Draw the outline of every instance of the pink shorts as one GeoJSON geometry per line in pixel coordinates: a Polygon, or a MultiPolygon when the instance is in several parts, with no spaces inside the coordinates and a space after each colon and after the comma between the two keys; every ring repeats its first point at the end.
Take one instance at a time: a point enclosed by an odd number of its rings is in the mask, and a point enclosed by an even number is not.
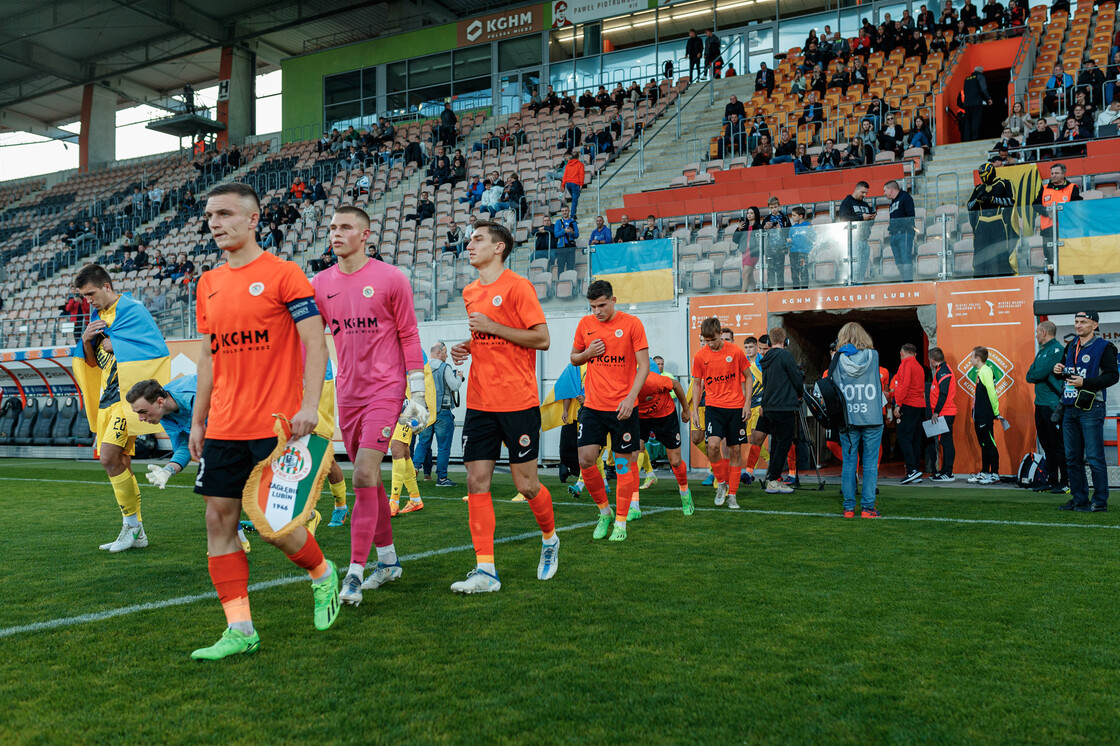
{"type": "Polygon", "coordinates": [[[744,252],[742,259],[742,265],[744,266],[753,267],[757,265],[758,261],[758,256],[753,256],[748,252],[744,252]]]}
{"type": "Polygon", "coordinates": [[[382,400],[359,406],[339,406],[339,424],[345,448],[351,459],[355,459],[359,448],[367,448],[387,453],[389,442],[400,413],[401,404],[393,400],[382,400]]]}

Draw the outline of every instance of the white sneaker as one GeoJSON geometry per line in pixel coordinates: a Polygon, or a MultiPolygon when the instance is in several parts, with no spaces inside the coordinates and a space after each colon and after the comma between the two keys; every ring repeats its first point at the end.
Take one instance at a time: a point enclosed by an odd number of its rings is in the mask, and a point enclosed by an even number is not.
{"type": "Polygon", "coordinates": [[[148,546],[148,541],[142,525],[138,527],[133,527],[126,524],[123,525],[120,533],[115,541],[106,545],[101,545],[101,549],[105,549],[112,553],[117,553],[125,551],[132,548],[144,548],[148,546]]]}
{"type": "Polygon", "coordinates": [[[901,484],[916,484],[922,482],[922,472],[915,470],[908,473],[906,477],[901,480],[901,484]]]}
{"type": "Polygon", "coordinates": [[[779,480],[767,480],[765,488],[765,492],[771,494],[791,494],[795,491],[792,487],[779,480]]]}
{"type": "Polygon", "coordinates": [[[1000,479],[998,475],[990,473],[980,474],[981,479],[980,479],[979,483],[984,485],[993,484],[999,483],[1000,479]]]}
{"type": "Polygon", "coordinates": [[[972,484],[981,483],[986,474],[981,473],[977,473],[970,476],[967,480],[968,483],[974,483],[972,484]]]}
{"type": "Polygon", "coordinates": [[[952,475],[943,474],[939,474],[931,479],[931,481],[948,483],[956,481],[956,477],[952,475]]]}
{"type": "Polygon", "coordinates": [[[714,502],[716,507],[723,506],[728,492],[728,485],[723,483],[718,484],[714,502]]]}
{"type": "Polygon", "coordinates": [[[539,580],[549,580],[555,575],[558,568],[558,560],[559,538],[557,534],[551,541],[543,542],[540,560],[538,565],[537,576],[539,580]]]}
{"type": "Polygon", "coordinates": [[[467,574],[466,580],[456,582],[450,585],[452,591],[457,593],[470,594],[490,592],[494,592],[500,590],[501,584],[497,577],[483,571],[476,569],[467,574]]]}
{"type": "Polygon", "coordinates": [[[398,580],[402,575],[403,571],[399,561],[391,565],[387,565],[378,561],[377,566],[361,585],[361,590],[374,590],[389,582],[398,580]]]}
{"type": "Polygon", "coordinates": [[[727,501],[727,505],[729,509],[736,510],[740,508],[735,495],[729,495],[727,501]]]}
{"type": "Polygon", "coordinates": [[[343,579],[342,588],[338,597],[340,602],[350,605],[356,606],[360,605],[363,597],[362,590],[362,579],[356,574],[350,573],[343,579]]]}

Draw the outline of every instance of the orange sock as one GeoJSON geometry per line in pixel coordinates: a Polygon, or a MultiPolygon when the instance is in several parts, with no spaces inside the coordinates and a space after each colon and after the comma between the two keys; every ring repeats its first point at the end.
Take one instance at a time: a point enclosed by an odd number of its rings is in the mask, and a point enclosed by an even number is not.
{"type": "Polygon", "coordinates": [[[683,460],[675,466],[671,467],[680,489],[684,490],[688,488],[686,467],[683,460]]]}
{"type": "Polygon", "coordinates": [[[718,484],[728,483],[728,470],[729,460],[719,460],[711,463],[711,468],[718,484]]]}
{"type": "Polygon", "coordinates": [[[615,463],[617,475],[616,491],[616,522],[625,523],[627,518],[631,502],[638,490],[639,480],[635,454],[615,454],[615,463]]]}
{"type": "Polygon", "coordinates": [[[843,461],[842,450],[839,444],[835,442],[831,441],[826,441],[826,446],[835,458],[839,461],[843,461]]]}
{"type": "Polygon", "coordinates": [[[313,582],[320,580],[329,572],[329,567],[318,544],[312,534],[308,533],[307,540],[301,549],[294,554],[288,556],[291,561],[308,572],[313,582]]]}
{"type": "Polygon", "coordinates": [[[790,476],[797,478],[797,456],[795,448],[791,447],[787,457],[787,464],[790,476]]]}
{"type": "Polygon", "coordinates": [[[227,623],[231,625],[240,622],[251,622],[250,608],[247,593],[247,587],[249,575],[249,568],[246,553],[242,550],[228,554],[209,557],[208,562],[210,575],[226,615],[227,623]]]}
{"type": "Polygon", "coordinates": [[[476,554],[476,561],[480,564],[487,563],[494,564],[494,548],[495,516],[490,492],[468,494],[469,525],[473,544],[476,554]]]}
{"type": "Polygon", "coordinates": [[[543,539],[550,540],[555,536],[555,524],[553,507],[550,492],[543,484],[535,497],[527,500],[542,532],[543,539]]]}
{"type": "Polygon", "coordinates": [[[761,447],[756,445],[750,445],[748,449],[745,467],[748,472],[753,474],[754,469],[761,454],[761,447]]]}
{"type": "Polygon", "coordinates": [[[596,505],[601,508],[609,506],[609,502],[606,495],[606,486],[602,476],[597,467],[593,465],[591,467],[581,468],[581,474],[585,486],[596,505]]]}
{"type": "Polygon", "coordinates": [[[740,467],[729,464],[728,484],[729,482],[728,495],[737,495],[737,489],[740,483],[741,474],[740,467]]]}

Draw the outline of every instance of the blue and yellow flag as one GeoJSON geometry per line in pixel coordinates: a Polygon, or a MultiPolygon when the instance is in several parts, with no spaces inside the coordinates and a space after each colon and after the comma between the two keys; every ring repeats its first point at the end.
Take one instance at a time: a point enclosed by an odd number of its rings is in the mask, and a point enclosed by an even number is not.
{"type": "Polygon", "coordinates": [[[540,407],[542,422],[541,431],[550,430],[565,424],[563,420],[564,409],[563,402],[569,399],[568,414],[568,422],[576,422],[581,405],[575,398],[584,393],[583,378],[586,371],[586,366],[577,367],[569,364],[564,370],[540,407]]]}
{"type": "Polygon", "coordinates": [[[673,244],[671,239],[656,239],[647,241],[604,244],[595,246],[591,256],[591,272],[594,278],[609,281],[619,302],[632,303],[672,300],[674,296],[673,263],[673,244]]]}
{"type": "MultiPolygon", "coordinates": [[[[120,295],[113,307],[105,312],[91,311],[91,321],[103,318],[108,325],[107,335],[111,342],[116,362],[120,396],[130,435],[136,435],[161,432],[161,427],[140,422],[125,399],[126,394],[137,382],[154,378],[162,384],[170,382],[170,363],[169,350],[155,321],[146,308],[127,293],[120,295]]],[[[81,392],[92,431],[96,431],[98,405],[101,392],[102,372],[100,368],[87,365],[82,347],[79,343],[74,349],[73,368],[81,392]]]]}
{"type": "Polygon", "coordinates": [[[1063,275],[1111,274],[1120,272],[1120,227],[1115,216],[1120,209],[1120,198],[1067,202],[1058,206],[1057,227],[1059,241],[1058,256],[1058,270],[1063,275]]]}

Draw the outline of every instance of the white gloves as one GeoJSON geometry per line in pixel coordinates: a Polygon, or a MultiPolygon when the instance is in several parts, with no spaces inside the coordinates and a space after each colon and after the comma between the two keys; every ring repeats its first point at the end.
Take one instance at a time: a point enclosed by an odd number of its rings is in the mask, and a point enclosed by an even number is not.
{"type": "Polygon", "coordinates": [[[423,372],[409,373],[410,398],[405,400],[399,420],[400,424],[416,430],[423,429],[428,424],[429,412],[426,401],[426,384],[423,372]]]}
{"type": "Polygon", "coordinates": [[[164,489],[167,483],[173,474],[171,470],[166,467],[162,467],[151,463],[148,467],[148,472],[146,476],[149,483],[162,489],[164,489]]]}

